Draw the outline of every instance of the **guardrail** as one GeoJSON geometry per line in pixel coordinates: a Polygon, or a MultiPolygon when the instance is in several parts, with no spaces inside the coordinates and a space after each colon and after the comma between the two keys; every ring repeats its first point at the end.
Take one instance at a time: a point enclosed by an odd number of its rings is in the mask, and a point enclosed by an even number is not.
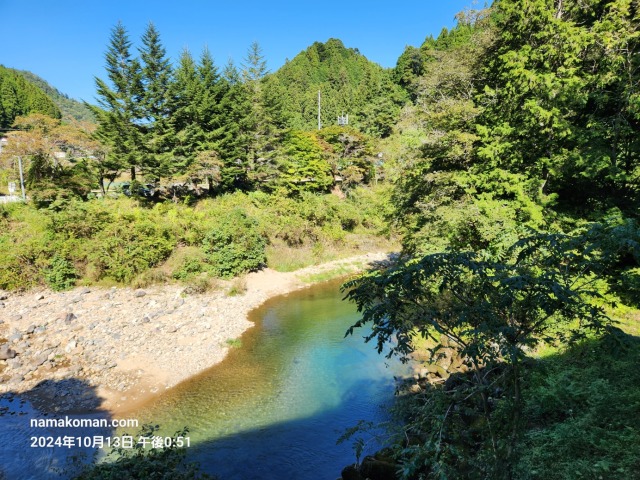
{"type": "Polygon", "coordinates": [[[16,202],[21,202],[23,201],[22,197],[16,196],[0,196],[0,204],[16,202]]]}

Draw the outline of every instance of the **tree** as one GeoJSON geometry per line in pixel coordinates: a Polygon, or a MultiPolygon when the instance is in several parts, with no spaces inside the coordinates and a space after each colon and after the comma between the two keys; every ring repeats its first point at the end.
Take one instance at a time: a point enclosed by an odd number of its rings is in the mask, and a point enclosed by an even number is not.
{"type": "Polygon", "coordinates": [[[6,68],[0,64],[0,128],[6,128],[11,126],[17,117],[29,115],[31,113],[40,113],[53,118],[61,118],[61,113],[59,109],[43,90],[33,83],[28,81],[20,72],[6,68]]]}
{"type": "Polygon", "coordinates": [[[319,130],[315,134],[326,146],[326,154],[330,159],[334,177],[339,177],[341,181],[340,185],[343,191],[348,191],[358,185],[370,183],[373,176],[373,166],[370,139],[363,134],[350,127],[330,126],[319,130]]]}
{"type": "Polygon", "coordinates": [[[590,242],[587,236],[568,237],[553,235],[541,235],[524,239],[514,244],[506,259],[495,259],[483,251],[440,253],[401,262],[388,270],[372,272],[345,284],[346,297],[355,303],[363,317],[347,331],[351,335],[355,329],[370,323],[372,328],[365,341],[376,340],[378,352],[389,349],[387,356],[398,355],[404,359],[413,351],[413,339],[415,335],[429,340],[434,347],[429,350],[431,362],[436,363],[448,348],[463,361],[465,376],[449,384],[444,404],[427,403],[418,415],[410,419],[406,430],[425,440],[418,446],[407,447],[403,454],[406,460],[403,478],[411,478],[419,473],[436,479],[440,473],[466,479],[468,475],[479,478],[509,478],[515,461],[514,457],[521,426],[523,367],[528,352],[541,342],[570,344],[584,338],[588,331],[603,332],[610,322],[601,309],[588,300],[595,294],[591,287],[597,273],[594,251],[583,247],[590,242]],[[467,415],[482,418],[482,426],[473,428],[473,438],[465,438],[470,433],[451,428],[454,418],[467,415]],[[505,410],[508,414],[495,423],[495,417],[505,410]]]}
{"type": "Polygon", "coordinates": [[[212,138],[215,143],[215,150],[219,153],[220,159],[224,165],[221,174],[221,186],[223,190],[247,189],[251,186],[247,175],[250,149],[252,140],[253,124],[250,114],[251,110],[251,101],[246,86],[242,83],[240,74],[234,64],[230,60],[225,67],[223,73],[224,94],[220,102],[220,125],[212,134],[212,138]]]}
{"type": "Polygon", "coordinates": [[[279,172],[272,188],[277,192],[287,195],[296,195],[304,191],[319,192],[326,192],[333,184],[333,177],[330,164],[326,159],[323,151],[313,133],[295,131],[291,131],[285,137],[282,148],[276,152],[276,164],[279,172]]]}
{"type": "Polygon", "coordinates": [[[174,76],[174,80],[171,86],[172,91],[173,113],[170,120],[174,137],[173,142],[173,170],[174,174],[188,166],[194,159],[199,145],[203,143],[205,135],[203,121],[199,113],[199,103],[202,95],[201,91],[202,87],[198,77],[197,66],[192,56],[188,50],[184,50],[181,54],[174,76]]]}
{"type": "Polygon", "coordinates": [[[161,42],[159,33],[153,23],[149,23],[145,32],[142,37],[142,48],[139,49],[142,63],[141,78],[142,93],[140,114],[143,118],[142,128],[144,149],[144,167],[158,177],[167,177],[171,175],[173,169],[171,164],[173,159],[172,150],[173,133],[170,127],[170,118],[173,113],[172,103],[169,97],[173,74],[170,62],[166,55],[166,51],[161,42]]]}
{"type": "Polygon", "coordinates": [[[256,91],[260,88],[260,82],[268,72],[267,65],[261,48],[258,43],[259,42],[253,41],[248,50],[247,55],[244,60],[242,74],[243,81],[250,86],[250,88],[256,91]]]}
{"type": "Polygon", "coordinates": [[[107,73],[110,84],[96,77],[95,80],[100,108],[87,104],[96,117],[99,126],[95,134],[99,140],[109,147],[109,154],[113,160],[124,167],[129,168],[132,182],[136,180],[136,170],[141,169],[144,165],[143,123],[144,113],[142,109],[144,94],[141,67],[139,61],[131,56],[130,50],[131,44],[126,31],[122,24],[118,23],[112,30],[109,47],[105,56],[107,73]]]}
{"type": "Polygon", "coordinates": [[[266,148],[269,141],[270,124],[264,102],[264,79],[268,71],[261,48],[257,42],[253,42],[249,48],[244,62],[241,74],[248,96],[250,108],[247,115],[247,123],[249,130],[248,161],[248,169],[255,169],[256,160],[261,157],[266,148]]]}
{"type": "MultiPolygon", "coordinates": [[[[374,124],[374,119],[382,120],[384,116],[379,113],[395,110],[406,101],[406,96],[400,87],[391,81],[391,72],[384,69],[368,60],[355,49],[348,49],[339,39],[330,39],[324,43],[316,42],[270,76],[278,81],[282,88],[282,112],[289,128],[300,129],[317,129],[318,90],[322,91],[322,120],[324,125],[328,126],[335,123],[338,115],[349,114],[350,125],[361,130],[374,124]],[[371,111],[367,111],[367,105],[378,104],[371,111]],[[384,97],[391,101],[391,105],[385,105],[384,97]]],[[[388,126],[389,118],[380,123],[388,126]]],[[[384,134],[388,133],[388,128],[380,129],[384,134]]]]}
{"type": "Polygon", "coordinates": [[[40,114],[32,114],[25,117],[17,117],[14,126],[18,129],[7,134],[8,141],[1,154],[4,165],[15,171],[19,158],[26,173],[26,184],[31,190],[30,196],[39,204],[49,204],[56,199],[76,195],[84,199],[100,178],[105,175],[104,151],[101,145],[92,138],[90,128],[77,125],[62,124],[60,120],[40,114]]]}
{"type": "Polygon", "coordinates": [[[638,163],[640,144],[637,140],[639,125],[634,103],[638,82],[638,25],[636,8],[627,0],[610,2],[596,1],[584,3],[575,1],[539,0],[528,2],[505,0],[496,4],[494,16],[498,37],[487,58],[485,71],[486,85],[479,102],[486,106],[478,128],[481,139],[478,151],[480,159],[489,168],[500,167],[538,177],[546,192],[558,193],[562,201],[576,208],[601,209],[616,205],[628,210],[637,207],[638,163]]]}

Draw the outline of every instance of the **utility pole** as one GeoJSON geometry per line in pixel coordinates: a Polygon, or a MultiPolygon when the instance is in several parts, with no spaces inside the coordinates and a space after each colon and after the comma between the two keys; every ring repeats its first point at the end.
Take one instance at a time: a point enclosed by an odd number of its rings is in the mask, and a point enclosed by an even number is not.
{"type": "Polygon", "coordinates": [[[322,129],[321,128],[321,92],[319,89],[318,94],[318,130],[322,129]]]}
{"type": "Polygon", "coordinates": [[[21,156],[18,156],[19,168],[20,177],[21,189],[23,201],[27,202],[26,201],[26,197],[24,183],[23,168],[22,163],[21,156]]]}

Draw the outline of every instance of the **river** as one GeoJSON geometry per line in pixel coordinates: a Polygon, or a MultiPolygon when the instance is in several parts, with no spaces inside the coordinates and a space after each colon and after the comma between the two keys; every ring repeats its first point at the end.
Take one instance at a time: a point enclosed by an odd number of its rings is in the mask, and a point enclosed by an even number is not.
{"type": "MultiPolygon", "coordinates": [[[[164,393],[126,416],[147,423],[160,424],[163,434],[170,434],[186,426],[190,428],[188,460],[199,462],[203,471],[217,475],[222,480],[259,479],[337,479],[342,467],[356,461],[351,441],[336,445],[338,437],[360,420],[379,422],[389,419],[386,408],[394,399],[394,376],[405,373],[405,367],[376,353],[374,345],[363,343],[364,330],[344,339],[345,330],[359,318],[354,306],[342,300],[338,282],[333,281],[272,299],[251,313],[256,326],[245,333],[223,362],[164,393]]],[[[3,465],[13,460],[0,452],[3,465]]],[[[371,442],[366,449],[373,451],[381,446],[371,442]]],[[[0,441],[8,441],[5,434],[0,427],[0,441]]],[[[42,452],[40,462],[53,456],[42,452]]]]}

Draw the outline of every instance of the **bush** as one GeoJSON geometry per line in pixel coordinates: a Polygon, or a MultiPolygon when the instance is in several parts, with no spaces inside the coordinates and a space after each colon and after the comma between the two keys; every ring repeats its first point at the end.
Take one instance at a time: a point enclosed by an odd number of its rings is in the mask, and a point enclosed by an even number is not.
{"type": "Polygon", "coordinates": [[[120,222],[111,224],[104,231],[89,255],[89,260],[98,271],[98,277],[109,277],[119,282],[128,283],[137,275],[158,264],[169,256],[175,246],[175,242],[167,229],[158,226],[148,220],[140,220],[127,224],[120,222]]]}
{"type": "Polygon", "coordinates": [[[219,277],[229,278],[248,271],[256,270],[266,263],[265,249],[267,240],[258,232],[258,222],[239,209],[235,209],[226,215],[207,235],[203,243],[203,248],[212,267],[212,272],[219,277]]]}
{"type": "MultiPolygon", "coordinates": [[[[110,480],[114,479],[143,480],[153,479],[162,480],[203,480],[216,478],[199,472],[198,464],[185,462],[186,452],[180,445],[189,432],[186,428],[172,436],[171,446],[164,448],[145,448],[142,443],[135,443],[133,448],[116,448],[108,455],[116,457],[115,461],[109,463],[105,462],[92,466],[74,480],[110,480]]],[[[158,426],[144,425],[139,433],[133,436],[134,440],[143,437],[149,439],[154,438],[157,434],[158,426]]]]}
{"type": "Polygon", "coordinates": [[[179,280],[185,280],[199,273],[203,272],[204,268],[203,259],[195,256],[188,256],[183,259],[182,263],[172,274],[172,278],[179,280]]]}
{"type": "Polygon", "coordinates": [[[187,282],[186,288],[181,292],[185,295],[191,295],[202,294],[206,293],[210,291],[216,287],[215,281],[210,278],[205,274],[194,277],[191,277],[187,282]]]}
{"type": "Polygon", "coordinates": [[[70,289],[74,286],[77,276],[75,269],[72,263],[64,257],[56,254],[52,259],[50,267],[45,272],[45,279],[47,284],[52,290],[59,291],[70,289]]]}

